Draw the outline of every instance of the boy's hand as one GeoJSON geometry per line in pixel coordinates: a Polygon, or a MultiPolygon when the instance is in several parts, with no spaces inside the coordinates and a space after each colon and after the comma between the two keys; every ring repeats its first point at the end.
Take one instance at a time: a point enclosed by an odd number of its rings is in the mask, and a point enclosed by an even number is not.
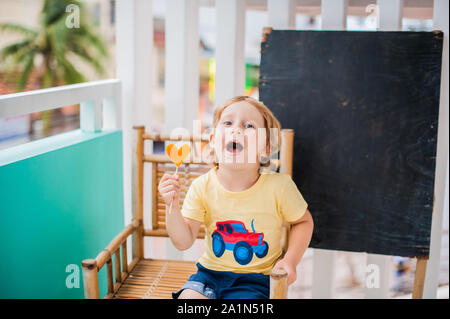
{"type": "Polygon", "coordinates": [[[179,177],[178,175],[173,175],[165,173],[162,177],[158,186],[158,190],[161,194],[166,205],[170,205],[171,201],[176,201],[173,203],[178,203],[179,199],[180,188],[179,177]]]}
{"type": "Polygon", "coordinates": [[[295,267],[289,262],[283,258],[277,262],[273,268],[273,270],[280,269],[282,269],[286,271],[287,273],[287,280],[288,286],[295,282],[297,278],[296,267],[295,267]]]}

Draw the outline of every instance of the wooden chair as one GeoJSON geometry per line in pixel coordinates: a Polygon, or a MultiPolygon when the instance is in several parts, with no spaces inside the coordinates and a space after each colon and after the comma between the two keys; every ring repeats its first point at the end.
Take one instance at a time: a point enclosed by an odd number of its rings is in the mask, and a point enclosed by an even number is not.
{"type": "MultiPolygon", "coordinates": [[[[95,259],[87,259],[82,261],[84,292],[85,298],[96,299],[100,297],[99,292],[98,273],[106,263],[108,290],[104,298],[171,298],[171,292],[178,290],[196,270],[196,262],[148,259],[144,258],[144,236],[168,237],[165,222],[165,204],[157,189],[160,180],[164,173],[174,173],[175,167],[166,154],[144,155],[144,140],[161,141],[183,141],[192,142],[198,145],[209,142],[208,137],[196,136],[183,137],[172,139],[169,135],[147,134],[143,126],[133,127],[137,132],[136,157],[137,161],[136,174],[136,207],[132,223],[127,226],[99,253],[95,259]],[[151,163],[152,175],[152,229],[144,229],[143,223],[144,163],[151,163]],[[127,239],[131,234],[133,242],[133,257],[130,264],[127,260],[127,239]],[[112,260],[114,258],[114,273],[112,260]]],[[[181,205],[187,190],[193,180],[210,169],[212,165],[196,161],[199,157],[198,148],[194,146],[192,156],[182,164],[178,172],[181,184],[180,203],[181,205]]],[[[292,174],[293,139],[294,135],[293,130],[285,129],[281,131],[282,139],[280,154],[280,160],[275,161],[281,172],[292,174]]],[[[271,290],[270,294],[272,299],[287,298],[287,274],[283,271],[276,272],[272,271],[270,279],[271,290]]],[[[288,228],[285,224],[282,239],[282,247],[287,248],[288,228]]],[[[203,224],[197,238],[204,238],[205,230],[203,224]]]]}

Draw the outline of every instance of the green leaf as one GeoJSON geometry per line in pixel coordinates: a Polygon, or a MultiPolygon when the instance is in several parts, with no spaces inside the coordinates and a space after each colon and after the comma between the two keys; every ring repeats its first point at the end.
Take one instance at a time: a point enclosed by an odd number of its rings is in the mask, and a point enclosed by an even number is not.
{"type": "Polygon", "coordinates": [[[4,31],[20,33],[27,36],[31,36],[34,37],[38,35],[38,32],[32,29],[25,27],[25,26],[13,23],[4,23],[0,24],[0,31],[4,31]]]}
{"type": "Polygon", "coordinates": [[[22,91],[26,86],[29,80],[29,77],[31,73],[34,68],[34,64],[35,52],[33,52],[33,53],[29,55],[23,71],[19,79],[18,84],[18,91],[22,91]]]}
{"type": "Polygon", "coordinates": [[[19,54],[21,50],[22,50],[27,47],[32,43],[32,40],[28,39],[26,39],[26,40],[14,43],[6,46],[0,50],[0,59],[5,59],[10,56],[13,55],[19,54]]]}

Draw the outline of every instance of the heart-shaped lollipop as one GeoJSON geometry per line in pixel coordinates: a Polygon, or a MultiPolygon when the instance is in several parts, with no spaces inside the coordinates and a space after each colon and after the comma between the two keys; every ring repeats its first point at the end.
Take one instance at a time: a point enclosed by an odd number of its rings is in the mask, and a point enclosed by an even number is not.
{"type": "MultiPolygon", "coordinates": [[[[168,144],[166,148],[166,152],[173,163],[177,166],[174,175],[176,175],[179,167],[189,154],[191,150],[190,145],[188,144],[184,144],[179,148],[178,148],[173,144],[168,144]]],[[[173,201],[170,204],[169,210],[169,214],[171,213],[173,201]]]]}
{"type": "Polygon", "coordinates": [[[170,144],[166,146],[166,151],[169,157],[177,167],[178,168],[189,154],[191,150],[190,146],[188,144],[184,144],[179,148],[177,148],[174,144],[170,144]]]}

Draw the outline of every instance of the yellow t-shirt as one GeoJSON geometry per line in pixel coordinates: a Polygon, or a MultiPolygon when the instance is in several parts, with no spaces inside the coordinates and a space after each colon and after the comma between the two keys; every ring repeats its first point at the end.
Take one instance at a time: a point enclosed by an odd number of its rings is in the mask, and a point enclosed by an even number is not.
{"type": "Polygon", "coordinates": [[[239,192],[232,192],[225,189],[220,183],[216,174],[216,167],[195,179],[188,190],[182,208],[182,216],[205,223],[206,235],[205,239],[206,249],[198,263],[209,269],[219,271],[230,271],[240,273],[260,273],[269,274],[276,261],[282,253],[281,241],[281,232],[283,219],[290,222],[300,219],[306,211],[307,204],[296,185],[288,174],[266,172],[261,174],[256,183],[246,190],[239,192]]]}

